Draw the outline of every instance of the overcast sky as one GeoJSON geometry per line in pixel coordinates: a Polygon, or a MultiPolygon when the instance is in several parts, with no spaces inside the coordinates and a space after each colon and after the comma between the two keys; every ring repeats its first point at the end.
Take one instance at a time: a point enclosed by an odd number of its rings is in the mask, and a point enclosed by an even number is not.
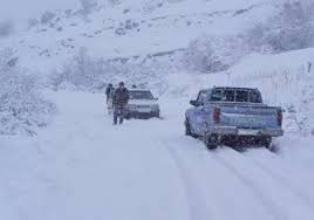
{"type": "Polygon", "coordinates": [[[19,21],[32,16],[37,16],[41,12],[45,10],[52,9],[54,9],[77,8],[78,4],[78,0],[0,0],[0,21],[10,19],[10,20],[19,21]]]}

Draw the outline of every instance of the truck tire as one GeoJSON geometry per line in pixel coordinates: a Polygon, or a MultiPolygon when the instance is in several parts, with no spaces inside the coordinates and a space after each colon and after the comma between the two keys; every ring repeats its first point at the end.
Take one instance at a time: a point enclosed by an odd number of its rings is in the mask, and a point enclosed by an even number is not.
{"type": "Polygon", "coordinates": [[[218,136],[216,135],[211,135],[207,136],[206,134],[205,139],[205,141],[204,141],[207,148],[207,149],[212,150],[213,150],[217,149],[219,144],[218,141],[218,136]]]}
{"type": "Polygon", "coordinates": [[[265,148],[270,149],[272,148],[272,138],[270,137],[263,137],[262,140],[262,144],[265,148]]]}
{"type": "Polygon", "coordinates": [[[193,135],[191,131],[191,127],[189,122],[187,118],[185,121],[185,135],[188,136],[193,136],[193,135]]]}

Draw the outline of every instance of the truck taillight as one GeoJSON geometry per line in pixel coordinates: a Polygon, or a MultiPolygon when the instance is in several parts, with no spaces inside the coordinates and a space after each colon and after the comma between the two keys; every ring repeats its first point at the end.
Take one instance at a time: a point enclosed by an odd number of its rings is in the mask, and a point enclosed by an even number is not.
{"type": "Polygon", "coordinates": [[[219,108],[214,108],[213,115],[213,119],[216,124],[219,124],[220,123],[221,111],[219,108]]]}
{"type": "Polygon", "coordinates": [[[282,126],[283,116],[282,110],[278,110],[277,115],[277,122],[279,126],[282,126]]]}

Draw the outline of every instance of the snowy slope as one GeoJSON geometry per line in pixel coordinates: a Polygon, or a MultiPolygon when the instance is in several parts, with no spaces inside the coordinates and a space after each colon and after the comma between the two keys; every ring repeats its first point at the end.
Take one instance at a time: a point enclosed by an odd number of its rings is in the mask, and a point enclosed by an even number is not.
{"type": "Polygon", "coordinates": [[[1,45],[5,47],[13,47],[24,65],[30,68],[38,69],[45,73],[47,70],[56,68],[68,58],[76,54],[81,47],[89,48],[93,56],[108,58],[143,56],[159,53],[175,51],[187,47],[190,41],[203,34],[222,36],[240,33],[252,24],[266,20],[275,10],[274,1],[262,0],[246,0],[228,1],[214,0],[210,1],[204,0],[194,0],[172,1],[160,0],[150,1],[138,0],[136,1],[124,1],[114,6],[104,4],[94,8],[90,15],[82,16],[79,10],[56,11],[43,23],[35,20],[30,28],[9,38],[0,40],[1,45]]]}
{"type": "MultiPolygon", "coordinates": [[[[149,85],[160,97],[163,120],[131,121],[120,127],[112,127],[112,118],[105,113],[104,95],[73,91],[46,91],[46,97],[56,103],[58,111],[52,125],[38,132],[38,136],[30,138],[21,136],[0,136],[0,219],[17,220],[93,220],[111,219],[116,220],[201,220],[205,219],[222,220],[241,219],[272,220],[314,220],[314,152],[313,148],[314,70],[314,48],[275,55],[251,54],[226,71],[215,74],[198,74],[176,73],[153,77],[147,74],[148,80],[154,80],[149,85]],[[216,86],[230,85],[256,87],[260,89],[267,104],[282,106],[285,110],[284,117],[285,136],[274,141],[280,150],[276,155],[264,149],[251,149],[241,154],[225,147],[213,152],[207,151],[201,141],[184,136],[183,116],[189,100],[201,89],[216,86]]],[[[51,69],[58,68],[67,59],[78,52],[81,47],[87,47],[92,55],[107,58],[149,56],[153,54],[166,55],[186,47],[191,40],[204,33],[219,36],[240,33],[249,26],[273,13],[275,1],[257,0],[203,0],[133,1],[129,0],[115,6],[100,5],[85,17],[74,11],[58,11],[56,16],[46,24],[38,24],[8,39],[0,39],[0,47],[13,47],[23,66],[49,74],[51,69]]],[[[140,81],[132,75],[127,75],[124,79],[131,83],[140,81]]]]}
{"type": "Polygon", "coordinates": [[[314,194],[313,187],[314,182],[313,167],[314,155],[311,146],[313,139],[296,140],[288,136],[278,140],[282,153],[275,155],[263,149],[254,149],[242,154],[227,148],[222,148],[215,152],[208,152],[202,142],[183,136],[183,112],[187,105],[187,100],[162,99],[164,120],[130,121],[121,127],[112,127],[110,118],[103,110],[104,97],[100,95],[72,92],[59,92],[48,95],[58,104],[60,112],[53,126],[45,130],[35,139],[0,138],[1,153],[0,160],[0,219],[20,220],[24,219],[41,220],[84,220],[88,219],[139,220],[155,219],[174,220],[214,219],[221,220],[237,219],[278,220],[313,219],[314,194]]]}

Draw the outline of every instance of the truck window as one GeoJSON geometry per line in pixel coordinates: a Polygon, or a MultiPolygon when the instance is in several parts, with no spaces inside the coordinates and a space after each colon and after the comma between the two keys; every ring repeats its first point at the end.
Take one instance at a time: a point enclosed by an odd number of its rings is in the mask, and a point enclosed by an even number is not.
{"type": "Polygon", "coordinates": [[[210,99],[210,101],[219,102],[219,101],[226,102],[231,102],[250,103],[262,103],[261,93],[257,90],[241,89],[214,89],[211,94],[210,99]]]}
{"type": "Polygon", "coordinates": [[[249,102],[254,103],[262,103],[262,101],[261,94],[257,91],[250,91],[249,96],[249,102]]]}
{"type": "Polygon", "coordinates": [[[236,101],[235,100],[235,90],[225,90],[223,98],[223,101],[232,102],[236,101]]]}
{"type": "Polygon", "coordinates": [[[150,91],[138,90],[133,90],[129,91],[130,100],[131,99],[146,99],[150,100],[154,99],[154,98],[151,92],[150,91]]]}
{"type": "Polygon", "coordinates": [[[245,90],[237,90],[236,93],[236,102],[249,102],[249,91],[245,90]]]}
{"type": "Polygon", "coordinates": [[[207,96],[207,91],[201,91],[199,94],[197,99],[198,103],[203,104],[205,103],[207,96]]]}
{"type": "Polygon", "coordinates": [[[210,101],[222,101],[233,102],[235,98],[235,91],[233,90],[227,90],[219,89],[215,89],[214,91],[213,89],[210,99],[210,101]]]}
{"type": "Polygon", "coordinates": [[[222,90],[214,89],[212,92],[210,99],[210,101],[222,101],[223,94],[222,90]]]}

